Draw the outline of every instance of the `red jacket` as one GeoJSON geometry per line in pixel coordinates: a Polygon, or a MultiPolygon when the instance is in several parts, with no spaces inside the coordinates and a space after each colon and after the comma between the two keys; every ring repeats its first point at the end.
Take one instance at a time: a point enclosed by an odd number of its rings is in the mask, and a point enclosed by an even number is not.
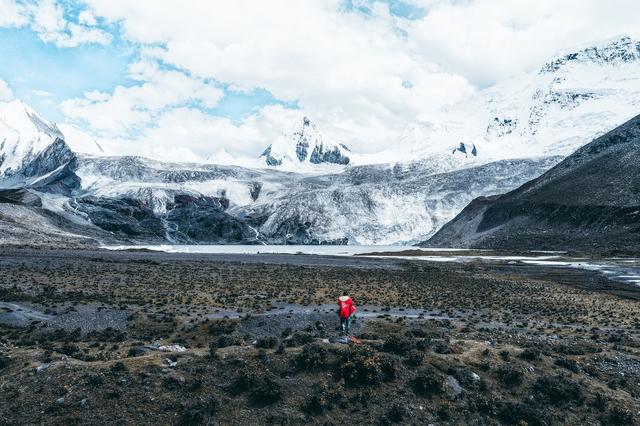
{"type": "Polygon", "coordinates": [[[348,296],[342,296],[338,298],[339,314],[340,318],[347,318],[351,316],[356,311],[356,307],[355,307],[352,299],[348,296]]]}

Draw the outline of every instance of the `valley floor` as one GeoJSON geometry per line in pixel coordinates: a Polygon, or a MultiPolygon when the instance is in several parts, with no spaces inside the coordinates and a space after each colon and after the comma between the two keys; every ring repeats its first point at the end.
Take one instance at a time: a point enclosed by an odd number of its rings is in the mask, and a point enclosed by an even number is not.
{"type": "Polygon", "coordinates": [[[530,265],[492,265],[480,262],[449,264],[411,260],[295,255],[244,255],[174,254],[142,251],[114,252],[95,250],[38,250],[27,248],[0,248],[0,424],[529,424],[635,424],[640,408],[640,288],[608,281],[595,272],[530,265]],[[355,341],[349,344],[336,343],[337,317],[332,304],[344,288],[350,291],[359,309],[354,327],[355,341]]]}

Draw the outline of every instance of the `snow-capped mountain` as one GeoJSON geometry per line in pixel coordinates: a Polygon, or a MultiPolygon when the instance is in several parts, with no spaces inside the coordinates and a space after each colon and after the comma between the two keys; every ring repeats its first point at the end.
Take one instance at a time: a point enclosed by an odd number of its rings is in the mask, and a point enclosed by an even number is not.
{"type": "Polygon", "coordinates": [[[270,145],[264,151],[260,157],[267,166],[286,166],[330,164],[341,165],[349,165],[351,152],[344,144],[333,144],[325,142],[322,134],[315,123],[305,116],[301,121],[295,124],[291,131],[283,133],[270,145]]]}
{"type": "MultiPolygon", "coordinates": [[[[446,173],[430,160],[401,164],[354,166],[331,173],[293,173],[272,168],[249,168],[223,165],[166,163],[138,157],[101,156],[81,154],[71,151],[65,141],[58,136],[29,161],[23,161],[19,173],[0,177],[0,206],[12,205],[7,211],[18,215],[13,219],[20,224],[28,216],[29,222],[10,232],[16,235],[37,235],[38,228],[47,229],[47,238],[84,235],[104,241],[117,240],[183,243],[294,243],[383,244],[416,242],[428,237],[476,196],[506,191],[543,172],[561,159],[521,160],[507,161],[446,173]],[[16,185],[15,176],[22,176],[21,184],[16,185]]],[[[45,128],[57,128],[49,122],[45,128]]]]}
{"type": "Polygon", "coordinates": [[[474,200],[454,219],[448,223],[424,245],[429,246],[529,250],[577,250],[589,252],[628,252],[632,253],[640,251],[640,209],[640,161],[640,114],[634,118],[581,148],[546,173],[511,192],[494,197],[483,197],[474,200]]]}
{"type": "MultiPolygon", "coordinates": [[[[487,88],[466,101],[440,111],[431,122],[416,122],[407,127],[399,142],[380,154],[368,156],[352,153],[344,146],[326,142],[317,127],[306,117],[270,145],[260,157],[238,165],[239,160],[224,150],[213,154],[206,164],[166,163],[139,157],[110,155],[85,134],[49,123],[19,101],[0,105],[0,206],[9,202],[28,210],[19,217],[39,217],[29,223],[47,223],[47,229],[60,229],[60,236],[70,232],[105,239],[183,243],[331,243],[376,244],[408,243],[426,240],[475,198],[507,192],[542,174],[577,148],[640,112],[640,43],[625,37],[613,41],[556,56],[537,71],[487,88]]],[[[36,228],[21,232],[38,233],[36,228]]]]}
{"type": "Polygon", "coordinates": [[[58,139],[62,140],[64,137],[56,125],[43,119],[27,105],[18,100],[6,103],[0,103],[0,176],[14,175],[24,171],[29,164],[58,139]]]}
{"type": "Polygon", "coordinates": [[[532,72],[517,76],[480,91],[467,100],[445,108],[435,114],[431,122],[417,122],[410,125],[397,145],[412,154],[413,158],[453,152],[466,160],[462,166],[503,159],[555,155],[568,155],[591,140],[635,116],[640,110],[640,41],[624,36],[606,42],[561,53],[532,72]]]}

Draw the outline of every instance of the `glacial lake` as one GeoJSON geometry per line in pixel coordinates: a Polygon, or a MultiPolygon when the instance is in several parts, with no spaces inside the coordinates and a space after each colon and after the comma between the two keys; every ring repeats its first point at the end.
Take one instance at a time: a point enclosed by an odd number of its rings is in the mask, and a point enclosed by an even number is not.
{"type": "Polygon", "coordinates": [[[409,246],[368,246],[346,245],[341,246],[331,245],[134,245],[123,245],[121,246],[105,246],[101,248],[113,250],[145,249],[170,253],[238,254],[296,254],[334,256],[353,256],[366,254],[370,257],[378,257],[375,253],[389,253],[398,252],[397,256],[385,254],[384,258],[395,258],[411,260],[420,260],[432,262],[454,262],[463,263],[476,261],[517,264],[521,263],[548,267],[569,268],[574,268],[597,271],[612,280],[640,286],[640,258],[602,258],[594,259],[568,256],[563,252],[531,251],[529,255],[496,255],[490,250],[473,250],[473,254],[464,255],[472,250],[444,248],[421,248],[409,246]],[[404,256],[400,253],[407,250],[421,250],[425,255],[411,256],[404,256]]]}

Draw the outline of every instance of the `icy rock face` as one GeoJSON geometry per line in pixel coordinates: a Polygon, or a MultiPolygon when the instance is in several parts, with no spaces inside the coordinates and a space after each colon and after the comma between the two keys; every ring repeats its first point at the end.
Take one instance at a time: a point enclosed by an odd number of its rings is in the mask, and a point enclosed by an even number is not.
{"type": "Polygon", "coordinates": [[[243,208],[242,215],[259,219],[254,224],[265,241],[277,243],[320,243],[383,244],[411,243],[420,241],[422,235],[431,235],[454,216],[478,194],[488,195],[498,193],[503,188],[513,188],[538,175],[554,165],[560,157],[532,160],[508,160],[441,174],[431,172],[426,164],[415,163],[408,165],[391,167],[387,165],[359,166],[339,174],[307,177],[296,182],[275,199],[265,198],[243,208]]]}
{"type": "Polygon", "coordinates": [[[633,40],[628,36],[624,36],[620,38],[599,46],[592,46],[578,51],[565,54],[547,63],[541,68],[540,73],[553,73],[570,64],[582,62],[585,63],[608,64],[619,64],[635,62],[640,60],[640,42],[633,40]]]}
{"type": "Polygon", "coordinates": [[[261,155],[265,162],[269,166],[280,166],[284,163],[330,164],[345,165],[350,163],[350,152],[348,148],[342,144],[328,144],[323,141],[323,136],[314,123],[308,117],[303,117],[302,121],[294,126],[293,130],[282,135],[268,147],[265,150],[261,155]]]}

